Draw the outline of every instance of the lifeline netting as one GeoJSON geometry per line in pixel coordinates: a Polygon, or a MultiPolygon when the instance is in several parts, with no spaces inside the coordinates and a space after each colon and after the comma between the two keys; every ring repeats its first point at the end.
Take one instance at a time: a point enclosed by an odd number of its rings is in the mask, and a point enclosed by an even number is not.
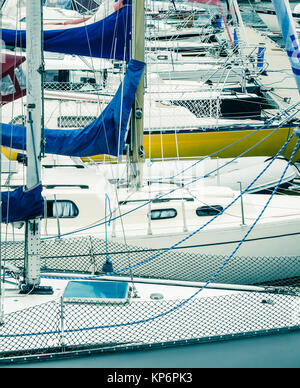
{"type": "Polygon", "coordinates": [[[267,297],[263,294],[257,293],[250,293],[195,299],[171,313],[154,320],[152,318],[178,306],[181,300],[143,302],[133,301],[126,308],[115,305],[60,304],[59,302],[51,302],[32,308],[12,313],[7,317],[5,325],[1,329],[0,346],[2,359],[17,356],[44,353],[99,348],[103,350],[117,350],[121,348],[128,349],[158,345],[163,346],[179,343],[194,343],[202,341],[210,341],[249,335],[268,334],[282,330],[299,329],[299,321],[300,301],[298,297],[287,295],[274,295],[267,297]]]}
{"type": "MultiPolygon", "coordinates": [[[[193,298],[187,302],[183,299],[143,301],[133,297],[128,304],[122,305],[106,303],[99,304],[67,303],[61,299],[5,315],[5,324],[0,327],[0,360],[5,362],[13,357],[86,350],[108,351],[122,349],[130,349],[193,343],[219,340],[299,329],[300,317],[300,277],[300,257],[270,257],[258,258],[234,257],[214,281],[221,283],[265,286],[265,292],[236,292],[220,296],[193,298]]],[[[110,241],[93,238],[82,238],[43,240],[41,246],[42,276],[56,276],[56,272],[73,274],[73,279],[80,279],[80,274],[103,277],[102,266],[108,255],[112,261],[115,276],[129,276],[131,267],[134,277],[166,279],[206,282],[227,257],[209,255],[203,256],[173,250],[154,258],[161,251],[153,249],[144,249],[110,241]]],[[[24,256],[24,246],[22,242],[2,244],[2,259],[8,267],[11,263],[22,270],[24,256]]]]}
{"type": "MultiPolygon", "coordinates": [[[[134,276],[139,277],[162,279],[169,279],[182,281],[205,282],[211,277],[229,256],[205,255],[199,255],[191,252],[191,248],[179,248],[165,251],[161,249],[149,249],[128,245],[110,240],[106,241],[95,237],[78,237],[76,238],[66,238],[51,240],[41,240],[41,265],[42,271],[71,272],[79,272],[83,274],[90,274],[101,273],[107,255],[112,260],[115,274],[119,276],[128,276],[131,268],[134,276]]],[[[260,284],[274,284],[284,286],[296,286],[298,277],[300,282],[300,256],[264,257],[246,257],[234,256],[225,268],[221,271],[216,280],[218,283],[251,285],[260,284]]],[[[22,268],[24,260],[24,242],[8,242],[2,244],[2,259],[7,264],[11,263],[18,267],[22,268]]]]}

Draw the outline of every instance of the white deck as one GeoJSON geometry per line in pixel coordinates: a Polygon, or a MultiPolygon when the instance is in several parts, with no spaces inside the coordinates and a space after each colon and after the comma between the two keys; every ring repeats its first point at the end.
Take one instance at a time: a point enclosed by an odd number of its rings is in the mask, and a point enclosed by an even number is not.
{"type": "MultiPolygon", "coordinates": [[[[4,302],[5,306],[4,325],[0,327],[0,360],[2,352],[44,349],[63,346],[108,346],[162,343],[195,339],[231,336],[296,326],[300,324],[300,301],[298,297],[287,295],[279,295],[256,292],[238,291],[222,289],[204,289],[199,293],[200,287],[167,286],[162,284],[135,284],[139,297],[131,299],[130,304],[118,305],[65,303],[61,306],[61,299],[68,280],[42,278],[42,285],[52,285],[54,292],[53,296],[19,295],[17,289],[11,285],[6,286],[4,302]],[[164,299],[158,300],[150,299],[153,294],[162,294],[164,299]]],[[[60,275],[50,275],[55,277],[60,275]]]]}
{"type": "MultiPolygon", "coordinates": [[[[292,72],[290,62],[285,50],[277,44],[266,35],[250,27],[245,27],[248,41],[249,44],[254,47],[259,45],[262,43],[266,45],[265,57],[265,61],[268,65],[266,70],[267,74],[260,77],[259,82],[267,89],[274,89],[269,91],[270,95],[277,103],[280,109],[284,109],[300,101],[299,94],[295,78],[292,72]]],[[[298,113],[297,117],[300,117],[298,113]]]]}

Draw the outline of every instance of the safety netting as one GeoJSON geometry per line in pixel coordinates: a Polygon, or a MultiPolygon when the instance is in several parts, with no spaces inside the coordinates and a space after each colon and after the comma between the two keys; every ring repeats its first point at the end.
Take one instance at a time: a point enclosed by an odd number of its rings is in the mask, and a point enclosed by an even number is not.
{"type": "MultiPolygon", "coordinates": [[[[232,292],[210,296],[168,299],[163,297],[146,300],[134,296],[134,284],[129,279],[156,280],[170,282],[196,282],[193,286],[200,290],[226,258],[226,256],[198,255],[189,252],[172,250],[160,255],[163,250],[153,249],[146,250],[119,242],[102,240],[94,237],[67,238],[41,241],[41,258],[42,278],[61,279],[65,276],[72,280],[91,279],[128,278],[130,286],[130,297],[126,303],[87,303],[83,302],[73,303],[67,302],[63,297],[7,314],[0,329],[0,361],[5,362],[20,357],[29,357],[34,355],[61,354],[76,351],[112,351],[196,343],[222,340],[240,337],[271,334],[299,329],[300,315],[300,269],[298,272],[300,257],[234,257],[213,282],[217,284],[223,284],[223,288],[238,287],[232,292]],[[112,262],[111,273],[103,273],[103,265],[108,259],[112,262]]],[[[12,281],[22,273],[24,260],[24,242],[8,242],[2,244],[2,261],[6,267],[6,277],[12,281]]],[[[196,288],[190,288],[192,294],[196,288]]]]}

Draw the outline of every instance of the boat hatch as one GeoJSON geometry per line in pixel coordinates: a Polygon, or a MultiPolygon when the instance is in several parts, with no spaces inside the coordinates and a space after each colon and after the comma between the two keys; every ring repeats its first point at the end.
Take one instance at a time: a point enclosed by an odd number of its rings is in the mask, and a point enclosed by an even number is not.
{"type": "Polygon", "coordinates": [[[102,281],[69,281],[65,289],[63,296],[63,301],[70,303],[125,303],[129,301],[130,295],[130,288],[128,283],[124,282],[102,281]]]}

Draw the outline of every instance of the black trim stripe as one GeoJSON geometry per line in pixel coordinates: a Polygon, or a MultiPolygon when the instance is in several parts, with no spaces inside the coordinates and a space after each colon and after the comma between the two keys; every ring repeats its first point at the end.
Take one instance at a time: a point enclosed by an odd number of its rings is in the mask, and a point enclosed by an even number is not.
{"type": "MultiPolygon", "coordinates": [[[[196,128],[196,127],[188,129],[178,129],[178,130],[171,128],[173,129],[156,129],[148,130],[150,129],[145,129],[144,134],[147,135],[160,134],[158,135],[165,134],[179,134],[208,133],[230,132],[235,131],[235,132],[240,131],[254,131],[259,130],[260,126],[261,125],[253,126],[245,126],[237,127],[237,126],[233,124],[233,126],[213,128],[196,128]]],[[[266,128],[261,128],[261,131],[266,130],[270,130],[275,129],[279,126],[273,125],[272,127],[271,125],[266,128]]],[[[289,129],[289,125],[285,126],[281,128],[288,129],[289,129]]],[[[292,124],[291,127],[292,127],[296,124],[292,124]]]]}
{"type": "MultiPolygon", "coordinates": [[[[267,9],[263,10],[265,9],[256,9],[256,13],[267,14],[276,16],[276,12],[273,10],[267,9]]],[[[300,18],[300,13],[292,13],[292,16],[296,18],[300,18]]]]}

